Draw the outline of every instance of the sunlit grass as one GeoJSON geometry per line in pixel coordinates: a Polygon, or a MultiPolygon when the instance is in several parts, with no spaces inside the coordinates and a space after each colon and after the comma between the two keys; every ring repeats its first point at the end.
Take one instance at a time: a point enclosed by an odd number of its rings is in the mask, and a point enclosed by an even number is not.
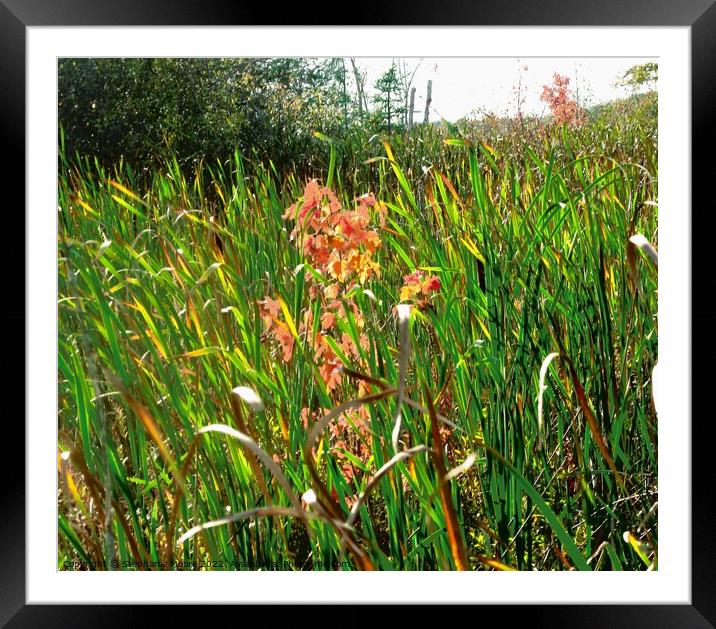
{"type": "Polygon", "coordinates": [[[598,124],[571,131],[555,129],[529,143],[516,135],[493,139],[461,138],[447,144],[428,129],[416,157],[416,137],[377,144],[371,157],[331,144],[328,170],[314,173],[349,210],[361,194],[372,193],[386,207],[384,227],[373,221],[381,242],[373,257],[380,270],[339,295],[358,309],[332,310],[336,332],[352,340],[355,356],[331,345],[344,368],[335,387],[326,386],[312,346],[326,302],[310,294],[325,277],[309,265],[285,210],[303,198],[305,179],[235,157],[186,177],[175,160],[141,181],[123,164],[110,172],[87,160],[71,165],[62,158],[59,189],[59,566],[69,559],[104,565],[117,558],[120,567],[175,561],[221,569],[291,563],[297,569],[326,569],[342,560],[362,569],[654,569],[657,564],[657,424],[651,398],[651,373],[657,361],[657,199],[655,139],[638,127],[616,132],[598,124]],[[278,316],[294,339],[290,360],[265,326],[259,301],[275,298],[278,316]],[[406,277],[436,277],[439,290],[414,295],[409,317],[395,315],[406,277]],[[354,425],[361,406],[367,427],[354,425]],[[313,327],[300,328],[308,311],[313,327]]]}

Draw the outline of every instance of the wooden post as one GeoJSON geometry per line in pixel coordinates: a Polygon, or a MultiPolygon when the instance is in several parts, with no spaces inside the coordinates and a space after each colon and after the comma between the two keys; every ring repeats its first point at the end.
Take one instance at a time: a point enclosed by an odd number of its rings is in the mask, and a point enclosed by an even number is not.
{"type": "Polygon", "coordinates": [[[429,121],[429,110],[432,98],[432,80],[428,80],[427,89],[427,95],[425,108],[424,119],[424,124],[427,124],[429,121]]]}
{"type": "Polygon", "coordinates": [[[410,93],[409,107],[408,114],[408,129],[412,128],[413,122],[414,104],[416,88],[412,86],[410,93]]]}

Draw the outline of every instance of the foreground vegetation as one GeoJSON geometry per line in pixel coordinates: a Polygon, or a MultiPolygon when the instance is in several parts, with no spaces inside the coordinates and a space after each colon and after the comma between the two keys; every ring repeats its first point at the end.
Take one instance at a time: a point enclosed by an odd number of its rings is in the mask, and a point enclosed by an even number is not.
{"type": "Polygon", "coordinates": [[[657,246],[656,121],[642,110],[611,120],[604,112],[577,129],[535,123],[532,129],[464,130],[452,135],[431,127],[357,146],[318,135],[325,158],[310,181],[301,173],[241,157],[201,165],[188,176],[175,158],[141,177],[122,161],[110,170],[91,160],[59,161],[59,565],[63,567],[155,567],[333,569],[400,569],[639,570],[657,568],[657,424],[651,397],[651,372],[657,360],[657,275],[653,247],[657,246]]]}

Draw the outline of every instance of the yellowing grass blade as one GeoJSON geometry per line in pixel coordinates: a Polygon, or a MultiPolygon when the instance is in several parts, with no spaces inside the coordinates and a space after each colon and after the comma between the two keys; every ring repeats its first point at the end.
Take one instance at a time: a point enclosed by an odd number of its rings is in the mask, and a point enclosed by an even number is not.
{"type": "Polygon", "coordinates": [[[501,562],[494,558],[482,555],[477,555],[477,559],[482,563],[495,569],[501,571],[517,571],[517,569],[501,562]]]}
{"type": "Polygon", "coordinates": [[[567,360],[573,385],[576,392],[581,407],[591,432],[592,436],[608,466],[614,475],[616,481],[623,490],[626,490],[625,482],[622,473],[618,471],[604,439],[597,420],[592,411],[583,388],[578,378],[575,370],[570,360],[567,360]]]}
{"type": "Polygon", "coordinates": [[[277,298],[285,318],[288,327],[291,333],[298,342],[299,340],[298,332],[293,319],[285,302],[279,295],[277,298]]]}
{"type": "Polygon", "coordinates": [[[439,430],[439,424],[437,416],[429,391],[424,387],[430,418],[433,444],[431,455],[440,481],[439,490],[447,527],[448,539],[454,563],[457,570],[462,571],[469,570],[469,562],[467,555],[465,542],[452,499],[449,482],[444,480],[448,475],[444,457],[443,445],[439,430]]]}
{"type": "Polygon", "coordinates": [[[58,453],[58,470],[61,476],[63,489],[67,492],[79,507],[83,515],[89,522],[90,516],[86,506],[80,495],[79,491],[67,464],[70,457],[70,452],[66,452],[58,453]]]}
{"type": "Polygon", "coordinates": [[[159,428],[146,407],[131,395],[121,384],[117,383],[120,390],[130,406],[141,422],[144,428],[152,440],[157,446],[162,457],[174,475],[176,485],[184,492],[185,490],[184,480],[181,474],[174,458],[167,447],[164,441],[164,437],[159,428]]]}
{"type": "Polygon", "coordinates": [[[214,354],[224,352],[221,348],[213,346],[208,346],[184,353],[179,355],[178,358],[194,358],[214,354]]]}
{"type": "Polygon", "coordinates": [[[648,553],[650,550],[646,545],[641,542],[629,531],[625,531],[622,538],[632,547],[646,567],[651,566],[651,562],[648,557],[648,553]]]}
{"type": "Polygon", "coordinates": [[[445,185],[448,189],[452,195],[455,200],[464,212],[465,208],[460,198],[457,193],[457,192],[449,178],[444,174],[440,172],[440,176],[445,185]]]}
{"type": "Polygon", "coordinates": [[[146,203],[140,197],[130,190],[121,184],[111,179],[106,182],[116,189],[120,191],[131,198],[141,203],[146,206],[146,203]]]}
{"type": "Polygon", "coordinates": [[[79,204],[90,216],[95,217],[99,217],[99,213],[83,200],[75,195],[70,196],[70,200],[79,204]]]}

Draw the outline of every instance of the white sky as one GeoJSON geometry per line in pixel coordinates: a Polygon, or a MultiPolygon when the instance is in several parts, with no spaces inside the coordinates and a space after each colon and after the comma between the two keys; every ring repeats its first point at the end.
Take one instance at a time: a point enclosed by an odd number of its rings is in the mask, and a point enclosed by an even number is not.
{"type": "MultiPolygon", "coordinates": [[[[522,71],[523,113],[541,114],[547,113],[546,104],[539,100],[543,84],[551,84],[553,72],[557,72],[570,78],[570,88],[582,106],[587,106],[629,95],[629,89],[613,87],[614,81],[632,66],[656,60],[647,58],[547,58],[525,57],[517,58],[398,58],[395,62],[406,63],[409,74],[419,65],[412,84],[416,89],[415,106],[417,119],[422,120],[425,104],[427,80],[433,80],[430,120],[435,121],[442,117],[452,122],[479,109],[500,115],[516,115],[516,97],[513,90],[520,81],[520,68],[528,67],[522,71]]],[[[357,65],[368,72],[366,85],[370,94],[374,93],[373,84],[390,66],[392,58],[356,58],[357,65]]]]}

